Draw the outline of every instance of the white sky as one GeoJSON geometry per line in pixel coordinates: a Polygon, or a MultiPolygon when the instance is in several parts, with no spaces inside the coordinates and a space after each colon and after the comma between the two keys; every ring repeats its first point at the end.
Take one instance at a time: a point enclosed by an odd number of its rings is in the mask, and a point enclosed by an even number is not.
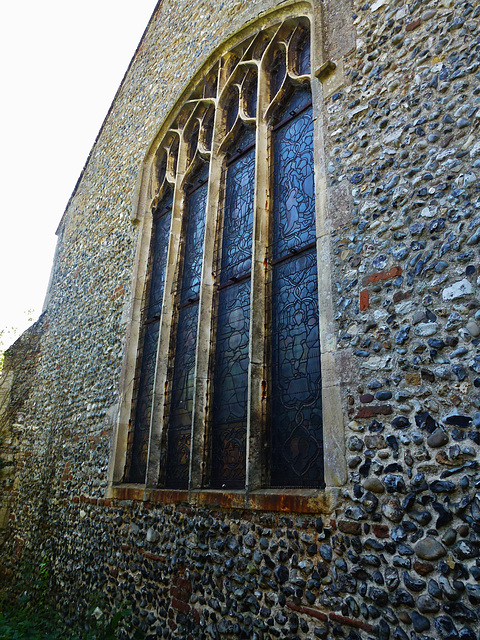
{"type": "MultiPolygon", "coordinates": [[[[14,327],[22,332],[29,324],[27,310],[32,309],[35,320],[41,312],[56,244],[56,229],[101,125],[158,0],[84,0],[78,3],[65,0],[15,0],[0,3],[0,51],[2,96],[0,102],[1,142],[0,167],[0,190],[2,207],[0,211],[0,330],[14,327]]],[[[2,339],[5,347],[13,340],[11,332],[2,339]]]]}

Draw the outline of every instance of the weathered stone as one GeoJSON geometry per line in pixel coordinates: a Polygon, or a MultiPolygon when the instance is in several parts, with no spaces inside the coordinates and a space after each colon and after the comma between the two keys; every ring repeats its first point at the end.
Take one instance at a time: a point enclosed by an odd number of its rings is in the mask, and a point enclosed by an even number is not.
{"type": "Polygon", "coordinates": [[[382,512],[385,516],[385,517],[393,522],[400,522],[402,519],[404,514],[404,510],[401,506],[400,501],[396,498],[389,498],[381,507],[382,512]]]}
{"type": "Polygon", "coordinates": [[[374,493],[382,493],[385,491],[385,487],[379,478],[367,478],[363,484],[363,485],[365,489],[374,493]]]}
{"type": "Polygon", "coordinates": [[[445,445],[448,441],[448,436],[443,429],[437,428],[429,435],[427,439],[427,443],[430,447],[435,448],[441,447],[445,445]]]}
{"type": "Polygon", "coordinates": [[[426,537],[418,542],[415,546],[415,552],[421,559],[430,561],[438,559],[446,555],[447,551],[443,545],[432,537],[426,537]]]}

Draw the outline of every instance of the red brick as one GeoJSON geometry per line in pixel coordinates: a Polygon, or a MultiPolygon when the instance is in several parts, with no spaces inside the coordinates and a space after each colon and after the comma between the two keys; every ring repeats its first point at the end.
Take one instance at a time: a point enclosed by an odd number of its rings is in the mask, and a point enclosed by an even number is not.
{"type": "Polygon", "coordinates": [[[328,618],[332,621],[339,622],[337,623],[361,629],[370,633],[374,631],[374,627],[366,623],[339,615],[334,613],[330,613],[328,618]]]}
{"type": "Polygon", "coordinates": [[[367,289],[363,289],[360,293],[360,301],[359,299],[360,310],[363,311],[367,310],[369,306],[369,293],[367,289]]]}
{"type": "Polygon", "coordinates": [[[367,406],[361,407],[355,417],[356,419],[365,418],[369,418],[373,417],[377,415],[389,415],[393,413],[391,405],[377,405],[375,406],[367,406]]]}
{"type": "Polygon", "coordinates": [[[365,286],[371,283],[378,282],[378,281],[391,279],[398,276],[402,274],[402,268],[399,266],[394,266],[389,271],[385,272],[379,272],[365,276],[362,280],[362,284],[365,286]]]}
{"type": "Polygon", "coordinates": [[[189,613],[191,609],[190,605],[173,597],[171,602],[171,606],[175,609],[184,613],[187,614],[189,613]]]}

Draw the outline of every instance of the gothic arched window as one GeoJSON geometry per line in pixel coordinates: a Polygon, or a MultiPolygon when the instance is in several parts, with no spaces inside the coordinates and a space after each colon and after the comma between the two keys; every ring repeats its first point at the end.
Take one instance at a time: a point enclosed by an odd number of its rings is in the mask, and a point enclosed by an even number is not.
{"type": "Polygon", "coordinates": [[[324,487],[318,278],[309,20],[301,18],[278,23],[254,34],[223,53],[180,106],[158,146],[152,186],[153,210],[148,273],[145,286],[128,457],[124,480],[167,488],[257,489],[263,487],[324,487]]]}

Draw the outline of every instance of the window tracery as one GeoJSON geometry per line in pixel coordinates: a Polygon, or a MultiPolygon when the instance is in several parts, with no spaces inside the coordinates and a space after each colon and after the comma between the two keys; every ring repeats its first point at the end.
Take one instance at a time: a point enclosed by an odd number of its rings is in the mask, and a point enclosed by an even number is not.
{"type": "Polygon", "coordinates": [[[155,212],[143,318],[127,480],[141,483],[147,474],[150,483],[176,489],[199,487],[238,489],[249,488],[252,464],[262,467],[256,473],[264,487],[323,487],[322,413],[315,210],[309,20],[300,18],[268,27],[243,41],[222,56],[184,102],[159,148],[153,182],[155,212]],[[153,446],[160,447],[158,471],[148,475],[153,446]],[[180,241],[174,242],[174,229],[181,229],[180,241]],[[170,353],[161,353],[161,344],[170,344],[170,353]],[[170,365],[159,370],[159,361],[167,359],[170,365]],[[163,283],[173,281],[170,291],[163,283]]]}

